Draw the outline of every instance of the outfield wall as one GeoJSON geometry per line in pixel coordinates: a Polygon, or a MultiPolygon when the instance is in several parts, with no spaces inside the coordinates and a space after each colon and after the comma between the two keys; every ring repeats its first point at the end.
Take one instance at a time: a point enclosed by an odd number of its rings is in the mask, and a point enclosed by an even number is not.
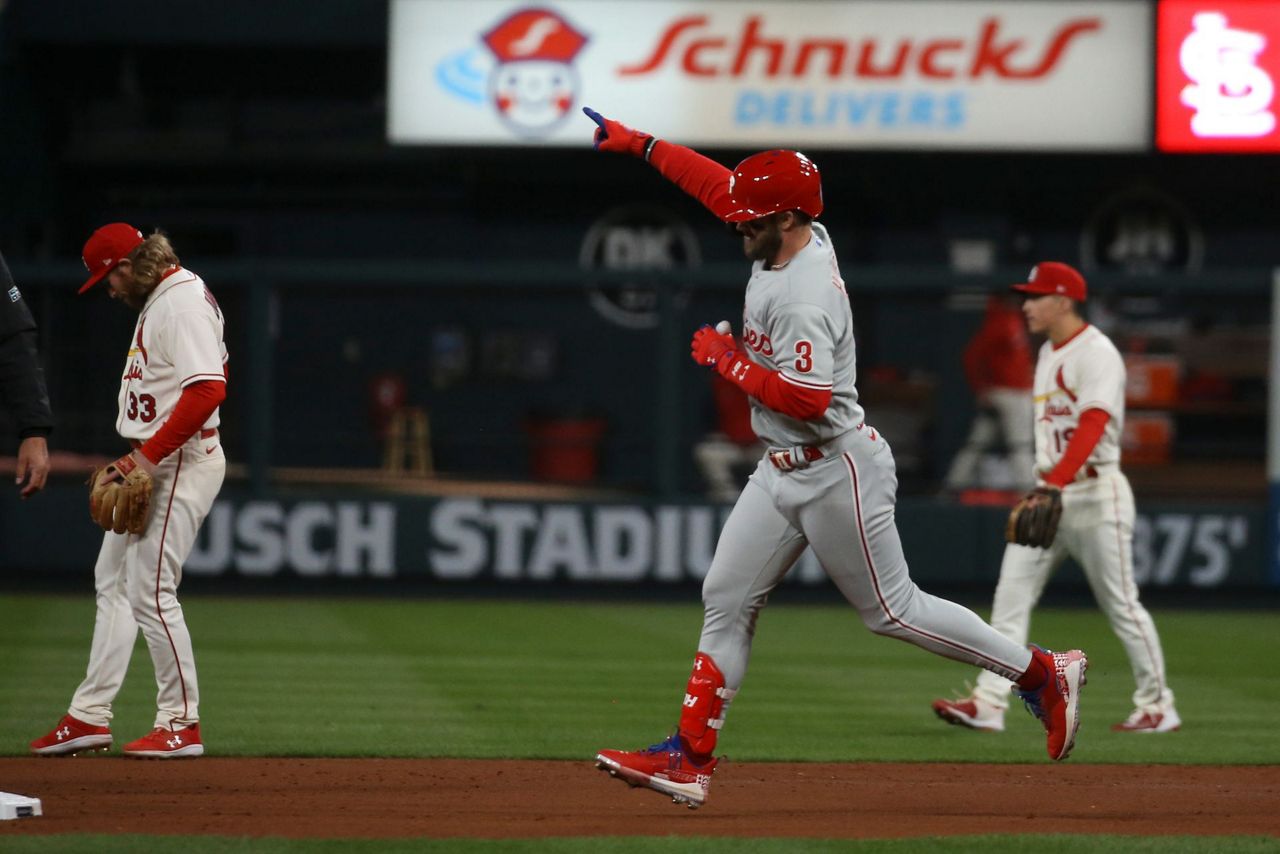
{"type": "MultiPolygon", "coordinates": [[[[705,576],[720,527],[730,508],[702,503],[513,501],[463,497],[440,498],[332,490],[254,495],[236,485],[226,487],[205,523],[184,572],[210,580],[293,579],[300,585],[330,579],[367,580],[382,587],[400,580],[493,584],[494,588],[555,583],[658,586],[689,582],[705,576]]],[[[1135,537],[1134,572],[1141,586],[1248,589],[1275,585],[1264,562],[1266,509],[1258,505],[1141,502],[1135,537]]],[[[898,506],[898,524],[915,579],[923,583],[989,586],[995,582],[1003,546],[1004,507],[966,507],[934,499],[902,498],[898,506]]],[[[21,503],[13,492],[0,496],[0,573],[83,574],[91,568],[102,535],[88,518],[84,487],[56,483],[35,499],[21,503]]],[[[807,553],[788,581],[802,585],[826,584],[821,568],[807,553]]],[[[1084,584],[1078,570],[1069,566],[1058,581],[1084,584]]]]}

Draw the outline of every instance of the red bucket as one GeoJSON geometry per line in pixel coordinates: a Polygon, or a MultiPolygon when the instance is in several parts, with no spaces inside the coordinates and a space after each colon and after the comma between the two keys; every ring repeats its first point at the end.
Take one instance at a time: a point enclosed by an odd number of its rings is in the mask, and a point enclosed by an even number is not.
{"type": "Polygon", "coordinates": [[[530,440],[530,470],[534,480],[567,483],[587,483],[596,480],[599,467],[599,449],[605,430],[605,420],[598,418],[564,418],[560,419],[531,420],[524,426],[530,440]]]}

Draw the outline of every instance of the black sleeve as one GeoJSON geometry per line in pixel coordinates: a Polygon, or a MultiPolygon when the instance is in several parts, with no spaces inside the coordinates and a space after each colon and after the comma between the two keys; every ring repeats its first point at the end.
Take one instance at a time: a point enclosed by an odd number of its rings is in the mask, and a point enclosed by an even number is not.
{"type": "Polygon", "coordinates": [[[35,435],[49,435],[54,425],[42,368],[38,359],[36,325],[1,256],[0,258],[0,401],[9,409],[18,428],[20,439],[35,435]]]}
{"type": "Polygon", "coordinates": [[[0,339],[6,339],[20,332],[36,329],[36,324],[22,295],[16,286],[2,255],[0,257],[0,339]]]}

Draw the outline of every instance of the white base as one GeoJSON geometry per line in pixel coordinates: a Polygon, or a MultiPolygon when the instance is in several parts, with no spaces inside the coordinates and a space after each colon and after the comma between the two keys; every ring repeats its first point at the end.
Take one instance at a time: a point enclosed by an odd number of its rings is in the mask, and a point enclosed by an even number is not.
{"type": "Polygon", "coordinates": [[[0,792],[0,820],[5,820],[41,816],[42,812],[41,800],[6,792],[0,792]]]}

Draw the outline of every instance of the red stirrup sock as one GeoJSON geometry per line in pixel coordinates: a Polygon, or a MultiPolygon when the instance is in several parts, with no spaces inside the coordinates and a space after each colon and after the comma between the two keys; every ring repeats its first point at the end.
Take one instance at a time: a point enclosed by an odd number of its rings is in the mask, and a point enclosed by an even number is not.
{"type": "Polygon", "coordinates": [[[679,733],[688,752],[695,761],[704,761],[710,758],[715,748],[718,731],[723,725],[727,705],[736,692],[725,688],[724,678],[712,658],[700,651],[696,656],[684,698],[679,726],[679,733]]]}
{"type": "Polygon", "coordinates": [[[1017,685],[1020,690],[1027,691],[1038,689],[1046,683],[1052,672],[1052,657],[1041,651],[1033,648],[1031,661],[1027,669],[1017,680],[1017,685]]]}

